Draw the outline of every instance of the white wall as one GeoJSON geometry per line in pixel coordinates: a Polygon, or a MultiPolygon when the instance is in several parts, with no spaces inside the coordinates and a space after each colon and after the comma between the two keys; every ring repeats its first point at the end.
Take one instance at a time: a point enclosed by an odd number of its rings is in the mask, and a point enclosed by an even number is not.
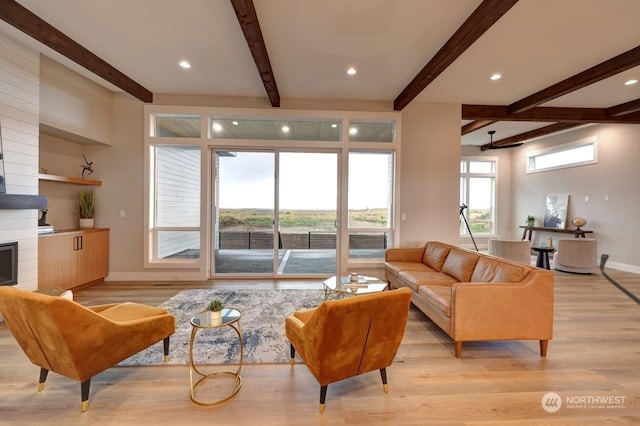
{"type": "Polygon", "coordinates": [[[43,127],[57,130],[67,137],[80,140],[84,139],[90,143],[101,143],[110,144],[112,140],[113,127],[112,118],[112,92],[70,70],[62,65],[42,55],[41,60],[40,82],[41,104],[40,122],[43,127]]]}
{"type": "Polygon", "coordinates": [[[461,155],[460,134],[461,112],[460,105],[442,104],[428,104],[413,102],[402,111],[402,130],[400,198],[400,213],[406,215],[406,220],[401,220],[400,246],[422,246],[428,241],[441,241],[453,244],[459,244],[459,166],[461,155]]]}
{"type": "MultiPolygon", "coordinates": [[[[640,229],[637,224],[640,207],[640,192],[637,188],[640,177],[640,125],[610,125],[592,126],[544,138],[524,145],[513,150],[513,214],[520,225],[528,213],[536,216],[538,226],[544,215],[545,196],[549,193],[570,193],[567,220],[569,229],[574,228],[569,223],[572,218],[583,217],[589,223],[583,228],[594,231],[593,237],[597,239],[599,254],[606,253],[610,255],[608,266],[633,272],[640,273],[640,258],[637,253],[640,239],[640,229]],[[532,174],[526,174],[526,152],[582,139],[596,135],[598,142],[598,164],[590,165],[532,174]],[[609,196],[609,201],[605,201],[605,196],[609,196]],[[584,201],[587,195],[590,201],[584,201]]],[[[570,235],[534,232],[534,242],[551,235],[554,238],[574,238],[570,235]]],[[[521,232],[514,225],[511,237],[521,238],[521,232]]]]}
{"type": "MultiPolygon", "coordinates": [[[[40,99],[39,94],[39,54],[25,47],[0,33],[0,120],[2,128],[2,140],[7,194],[25,194],[34,195],[38,194],[38,128],[40,99]]],[[[36,289],[38,278],[37,261],[38,249],[37,230],[38,210],[0,210],[0,243],[17,241],[19,250],[18,255],[18,287],[30,290],[36,289]]]]}

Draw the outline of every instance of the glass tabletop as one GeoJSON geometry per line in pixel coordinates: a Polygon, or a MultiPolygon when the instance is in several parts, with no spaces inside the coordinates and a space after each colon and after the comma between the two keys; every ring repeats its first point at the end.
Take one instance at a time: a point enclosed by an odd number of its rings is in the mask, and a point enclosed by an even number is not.
{"type": "Polygon", "coordinates": [[[387,283],[375,277],[361,276],[360,275],[361,281],[366,281],[365,285],[357,282],[355,283],[348,282],[344,284],[342,282],[342,277],[332,276],[323,282],[324,287],[330,291],[348,293],[359,293],[361,294],[378,292],[383,291],[387,288],[387,283]]]}
{"type": "Polygon", "coordinates": [[[203,311],[193,316],[190,321],[193,326],[202,328],[211,327],[211,328],[225,326],[233,323],[239,320],[241,316],[241,314],[239,310],[231,308],[223,308],[220,317],[216,318],[212,316],[210,311],[203,311]]]}

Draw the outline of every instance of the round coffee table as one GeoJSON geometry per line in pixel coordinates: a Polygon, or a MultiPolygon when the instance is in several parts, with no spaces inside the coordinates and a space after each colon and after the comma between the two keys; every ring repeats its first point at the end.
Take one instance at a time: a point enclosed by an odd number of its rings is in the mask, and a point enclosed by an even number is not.
{"type": "Polygon", "coordinates": [[[342,284],[342,277],[331,276],[323,282],[324,294],[324,300],[328,299],[333,295],[340,297],[351,295],[367,294],[385,291],[389,284],[375,277],[361,276],[359,277],[367,283],[350,283],[342,284]]]}
{"type": "Polygon", "coordinates": [[[242,385],[242,379],[240,374],[243,363],[243,343],[240,325],[241,314],[239,310],[228,308],[223,308],[220,318],[212,320],[208,310],[197,314],[191,318],[192,331],[190,336],[189,353],[190,396],[192,401],[200,405],[215,405],[226,401],[234,396],[240,389],[242,385]],[[195,363],[193,359],[193,350],[196,334],[200,329],[212,329],[224,327],[227,326],[236,331],[240,345],[240,356],[238,370],[219,370],[208,373],[203,372],[195,363]],[[197,387],[206,380],[211,378],[223,376],[221,375],[230,375],[235,377],[235,381],[230,393],[219,399],[212,401],[202,401],[197,399],[195,395],[197,387]],[[194,373],[200,377],[194,382],[194,373]]]}

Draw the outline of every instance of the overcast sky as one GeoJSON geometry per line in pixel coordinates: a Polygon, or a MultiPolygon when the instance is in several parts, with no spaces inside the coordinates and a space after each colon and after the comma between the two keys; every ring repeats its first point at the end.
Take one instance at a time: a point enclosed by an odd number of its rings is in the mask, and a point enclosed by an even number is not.
{"type": "MultiPolygon", "coordinates": [[[[324,210],[335,209],[337,205],[337,153],[280,153],[280,210],[313,209],[324,210]]],[[[219,208],[253,208],[272,209],[274,204],[274,153],[264,152],[237,152],[235,157],[220,157],[219,208]]],[[[350,153],[349,209],[386,208],[388,199],[388,155],[374,154],[350,153]]]]}

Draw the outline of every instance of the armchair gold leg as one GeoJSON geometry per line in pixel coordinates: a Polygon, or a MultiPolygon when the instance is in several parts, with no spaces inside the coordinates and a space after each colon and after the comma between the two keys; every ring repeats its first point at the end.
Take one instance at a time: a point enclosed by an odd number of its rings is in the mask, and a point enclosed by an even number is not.
{"type": "Polygon", "coordinates": [[[40,392],[44,389],[44,385],[48,374],[48,370],[43,368],[41,368],[40,373],[38,387],[38,392],[40,392]]]}
{"type": "Polygon", "coordinates": [[[293,358],[290,359],[290,364],[293,365],[295,364],[295,359],[293,358]]]}
{"type": "Polygon", "coordinates": [[[165,355],[164,358],[164,363],[166,364],[169,360],[169,356],[167,355],[165,355]]]}
{"type": "Polygon", "coordinates": [[[89,379],[81,383],[81,404],[82,412],[85,412],[88,408],[88,402],[90,389],[90,385],[91,379],[89,379]]]}
{"type": "Polygon", "coordinates": [[[327,389],[328,385],[323,385],[325,386],[321,386],[320,398],[320,402],[319,411],[321,414],[324,413],[325,404],[327,389]]]}
{"type": "Polygon", "coordinates": [[[388,386],[387,381],[386,368],[382,368],[381,370],[380,368],[380,373],[383,384],[383,389],[385,393],[388,393],[388,386]]]}

